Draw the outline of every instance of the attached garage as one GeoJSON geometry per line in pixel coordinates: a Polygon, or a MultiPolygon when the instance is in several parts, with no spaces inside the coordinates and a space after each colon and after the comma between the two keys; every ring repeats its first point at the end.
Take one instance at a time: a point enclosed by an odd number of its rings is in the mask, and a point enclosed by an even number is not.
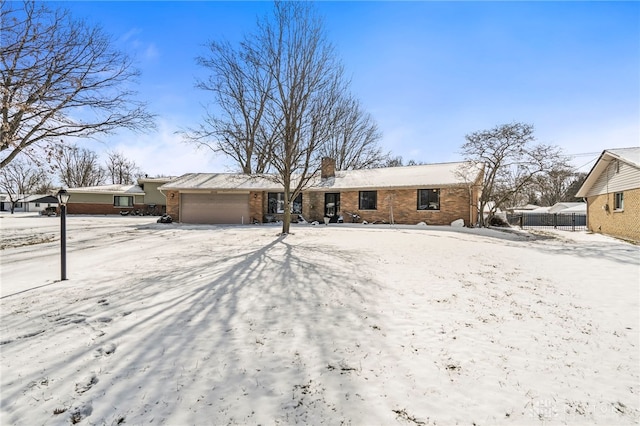
{"type": "Polygon", "coordinates": [[[249,206],[249,193],[235,193],[231,194],[227,193],[181,193],[180,221],[184,223],[213,224],[238,224],[249,223],[250,219],[249,206]]]}

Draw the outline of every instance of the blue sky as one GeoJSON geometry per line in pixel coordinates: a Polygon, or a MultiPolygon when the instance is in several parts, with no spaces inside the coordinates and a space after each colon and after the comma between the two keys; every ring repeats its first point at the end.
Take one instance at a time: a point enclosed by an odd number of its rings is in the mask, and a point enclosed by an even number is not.
{"type": "MultiPolygon", "coordinates": [[[[379,125],[383,135],[381,147],[405,159],[433,163],[459,160],[465,134],[516,121],[534,124],[538,141],[560,146],[568,154],[576,154],[571,163],[587,172],[602,149],[640,145],[640,2],[356,2],[317,2],[318,11],[324,16],[327,32],[351,79],[352,90],[379,125]]],[[[271,11],[271,2],[62,2],[74,16],[102,26],[113,38],[116,47],[131,54],[142,72],[138,94],[158,116],[158,130],[148,134],[122,133],[101,138],[101,142],[79,141],[82,145],[100,152],[113,148],[124,153],[150,175],[232,171],[233,163],[182,143],[175,130],[197,125],[208,95],[194,87],[194,78],[205,76],[207,71],[195,66],[195,57],[206,52],[203,45],[210,40],[238,41],[244,34],[254,32],[257,17],[271,11]]]]}

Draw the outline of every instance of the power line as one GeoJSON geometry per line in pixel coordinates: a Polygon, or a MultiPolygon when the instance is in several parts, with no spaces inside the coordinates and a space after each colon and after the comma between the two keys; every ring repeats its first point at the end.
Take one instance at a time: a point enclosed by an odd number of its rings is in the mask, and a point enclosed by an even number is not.
{"type": "Polygon", "coordinates": [[[566,157],[578,157],[595,156],[600,155],[601,152],[588,152],[586,153],[568,154],[563,155],[566,157]]]}

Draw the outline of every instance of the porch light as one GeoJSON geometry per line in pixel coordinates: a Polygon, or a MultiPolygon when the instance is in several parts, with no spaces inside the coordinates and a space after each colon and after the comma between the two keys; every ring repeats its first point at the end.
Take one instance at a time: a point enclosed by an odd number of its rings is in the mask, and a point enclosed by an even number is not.
{"type": "Polygon", "coordinates": [[[61,281],[67,280],[66,273],[66,206],[70,199],[71,195],[65,189],[60,189],[56,195],[60,206],[61,228],[61,281]]]}

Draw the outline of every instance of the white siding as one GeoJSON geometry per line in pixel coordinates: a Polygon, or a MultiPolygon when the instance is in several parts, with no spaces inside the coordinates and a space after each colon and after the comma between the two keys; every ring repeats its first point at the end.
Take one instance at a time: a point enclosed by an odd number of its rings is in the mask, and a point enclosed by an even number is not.
{"type": "Polygon", "coordinates": [[[587,196],[591,196],[623,191],[633,189],[640,188],[640,168],[635,167],[627,163],[614,159],[609,164],[607,168],[600,175],[588,192],[587,196]]]}

